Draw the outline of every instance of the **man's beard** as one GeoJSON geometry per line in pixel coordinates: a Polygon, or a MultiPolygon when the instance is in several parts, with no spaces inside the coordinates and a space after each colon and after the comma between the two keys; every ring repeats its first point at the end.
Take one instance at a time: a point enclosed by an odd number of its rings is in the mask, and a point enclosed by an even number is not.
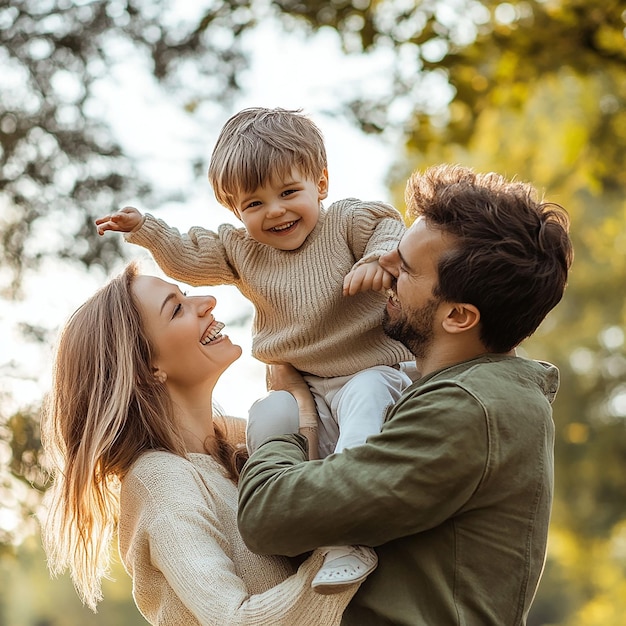
{"type": "Polygon", "coordinates": [[[393,339],[398,341],[408,348],[418,361],[424,358],[427,354],[434,337],[434,315],[440,301],[436,299],[430,299],[423,307],[411,313],[410,317],[404,316],[394,321],[385,308],[383,317],[383,329],[386,335],[393,339]]]}

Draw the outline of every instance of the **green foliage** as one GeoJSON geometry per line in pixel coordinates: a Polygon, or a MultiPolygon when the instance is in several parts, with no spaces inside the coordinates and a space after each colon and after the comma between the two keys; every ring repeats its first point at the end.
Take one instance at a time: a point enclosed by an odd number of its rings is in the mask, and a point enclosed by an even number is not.
{"type": "Polygon", "coordinates": [[[38,421],[37,416],[22,410],[11,416],[7,423],[10,434],[9,444],[11,449],[11,460],[9,464],[9,468],[14,477],[26,482],[30,486],[39,491],[44,491],[45,477],[40,465],[41,449],[41,442],[39,434],[38,421]]]}
{"type": "Polygon", "coordinates": [[[151,186],[141,178],[129,156],[124,154],[110,127],[97,94],[115,77],[113,71],[130,53],[150,67],[155,79],[172,89],[180,89],[183,105],[192,110],[200,100],[226,104],[237,90],[237,74],[246,66],[238,35],[255,24],[247,3],[234,0],[213,3],[194,21],[176,19],[167,0],[149,2],[97,0],[76,3],[65,0],[16,0],[0,2],[0,154],[0,262],[5,270],[6,289],[12,294],[18,293],[24,271],[35,267],[47,256],[58,257],[90,266],[97,263],[108,269],[120,256],[119,238],[99,238],[92,224],[95,216],[117,208],[125,198],[148,195],[151,186]],[[48,237],[47,245],[41,245],[41,234],[63,232],[64,237],[48,237]],[[195,86],[191,95],[184,87],[188,80],[195,86]]]}

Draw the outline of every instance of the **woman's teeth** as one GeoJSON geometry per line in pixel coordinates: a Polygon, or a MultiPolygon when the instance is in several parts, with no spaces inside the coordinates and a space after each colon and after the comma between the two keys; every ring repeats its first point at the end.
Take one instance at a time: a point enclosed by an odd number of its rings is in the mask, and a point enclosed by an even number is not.
{"type": "Polygon", "coordinates": [[[220,331],[224,328],[224,324],[220,322],[214,322],[210,327],[207,332],[205,336],[201,340],[201,344],[206,345],[213,341],[220,336],[220,331]]]}

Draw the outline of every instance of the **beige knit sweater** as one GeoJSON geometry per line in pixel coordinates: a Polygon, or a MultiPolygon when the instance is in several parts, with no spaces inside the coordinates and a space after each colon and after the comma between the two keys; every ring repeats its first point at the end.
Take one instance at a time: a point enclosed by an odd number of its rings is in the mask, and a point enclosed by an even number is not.
{"type": "Polygon", "coordinates": [[[255,555],[246,548],[238,532],[236,519],[237,488],[225,475],[223,468],[209,455],[193,453],[186,459],[160,450],[142,454],[122,482],[119,532],[120,552],[125,566],[133,581],[133,594],[138,608],[151,624],[162,626],[330,626],[339,624],[343,611],[357,588],[336,595],[322,596],[310,589],[311,580],[322,563],[322,555],[317,551],[294,573],[289,561],[281,557],[255,555]]]}
{"type": "Polygon", "coordinates": [[[166,274],[191,286],[233,284],[254,304],[254,311],[252,355],[265,363],[290,363],[302,372],[324,377],[349,375],[375,365],[392,365],[415,359],[403,346],[385,335],[381,325],[386,298],[383,294],[371,292],[342,296],[343,278],[354,266],[376,259],[384,253],[396,248],[405,228],[401,215],[390,204],[347,199],[332,204],[327,210],[322,209],[317,226],[298,250],[282,251],[260,243],[250,237],[245,229],[228,224],[221,225],[216,233],[196,226],[185,235],[148,214],[140,229],[126,235],[127,241],[146,247],[166,274]]]}

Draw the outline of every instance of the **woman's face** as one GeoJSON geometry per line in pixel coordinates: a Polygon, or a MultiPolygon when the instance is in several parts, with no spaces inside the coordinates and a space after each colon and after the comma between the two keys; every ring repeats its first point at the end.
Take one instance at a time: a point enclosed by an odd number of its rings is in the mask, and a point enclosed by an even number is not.
{"type": "Polygon", "coordinates": [[[139,275],[133,280],[132,291],[142,315],[146,331],[156,352],[153,364],[156,377],[180,389],[190,388],[210,382],[214,384],[222,373],[241,355],[241,347],[232,344],[228,336],[221,334],[222,324],[216,321],[212,313],[216,303],[213,296],[197,296],[189,297],[183,294],[177,286],[153,276],[139,275]]]}

